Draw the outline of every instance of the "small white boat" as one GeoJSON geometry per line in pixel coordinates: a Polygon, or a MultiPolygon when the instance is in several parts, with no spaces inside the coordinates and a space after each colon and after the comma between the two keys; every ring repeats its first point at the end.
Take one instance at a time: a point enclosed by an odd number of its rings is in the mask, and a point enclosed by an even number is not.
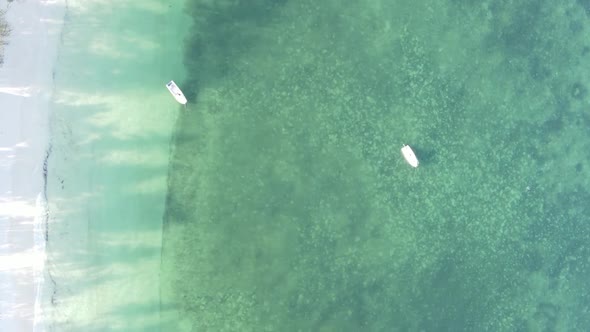
{"type": "Polygon", "coordinates": [[[187,102],[187,100],[183,93],[173,80],[170,81],[170,82],[166,84],[166,86],[170,92],[179,103],[185,105],[187,102]]]}
{"type": "Polygon", "coordinates": [[[402,148],[401,149],[402,154],[407,162],[413,167],[418,167],[419,163],[419,162],[414,152],[409,145],[404,144],[402,148]]]}

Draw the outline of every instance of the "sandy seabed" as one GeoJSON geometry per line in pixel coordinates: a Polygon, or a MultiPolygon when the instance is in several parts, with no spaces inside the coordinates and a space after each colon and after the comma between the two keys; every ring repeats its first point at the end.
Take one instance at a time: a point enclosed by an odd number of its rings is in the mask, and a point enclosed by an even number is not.
{"type": "Polygon", "coordinates": [[[39,1],[24,0],[9,3],[6,17],[12,29],[0,72],[0,237],[0,331],[63,330],[111,330],[132,331],[160,330],[159,278],[162,218],[164,207],[170,137],[179,107],[166,90],[165,83],[172,79],[181,82],[184,76],[181,60],[182,40],[187,23],[179,0],[165,4],[151,0],[130,4],[112,1],[71,0],[39,1]]]}

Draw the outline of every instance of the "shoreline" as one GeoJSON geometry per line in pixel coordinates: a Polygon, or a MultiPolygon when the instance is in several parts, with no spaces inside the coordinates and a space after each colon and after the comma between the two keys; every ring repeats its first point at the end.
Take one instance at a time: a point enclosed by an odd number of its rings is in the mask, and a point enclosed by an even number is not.
{"type": "Polygon", "coordinates": [[[41,303],[45,258],[47,210],[45,193],[46,183],[46,162],[50,147],[49,119],[50,115],[50,101],[53,90],[53,74],[66,7],[63,0],[14,2],[7,5],[6,19],[11,29],[7,44],[4,48],[4,62],[0,69],[0,104],[3,110],[0,114],[0,159],[0,232],[3,242],[0,252],[0,261],[2,268],[0,272],[0,330],[43,330],[41,303]]]}

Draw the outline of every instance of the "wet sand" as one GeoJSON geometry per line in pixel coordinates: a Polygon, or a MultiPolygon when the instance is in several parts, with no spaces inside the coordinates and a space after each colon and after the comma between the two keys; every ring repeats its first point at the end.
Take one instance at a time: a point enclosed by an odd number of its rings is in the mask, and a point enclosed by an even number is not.
{"type": "Polygon", "coordinates": [[[22,1],[11,3],[7,8],[6,18],[12,30],[4,50],[4,62],[0,69],[0,243],[0,331],[29,331],[43,329],[39,298],[43,280],[43,273],[45,241],[43,227],[46,220],[44,183],[46,174],[43,167],[49,146],[48,120],[49,116],[49,101],[53,92],[52,78],[63,21],[65,6],[63,1],[22,1]]]}

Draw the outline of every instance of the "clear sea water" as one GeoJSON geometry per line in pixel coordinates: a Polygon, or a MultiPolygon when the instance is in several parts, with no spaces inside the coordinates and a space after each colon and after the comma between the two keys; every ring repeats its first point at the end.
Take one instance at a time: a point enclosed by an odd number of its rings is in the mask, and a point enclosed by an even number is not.
{"type": "MultiPolygon", "coordinates": [[[[200,331],[590,331],[590,182],[590,80],[589,1],[387,1],[285,0],[219,1],[187,0],[181,14],[190,21],[172,47],[182,47],[179,84],[189,99],[188,109],[177,109],[158,80],[165,80],[167,61],[150,49],[121,64],[123,74],[129,92],[155,83],[154,94],[162,94],[161,108],[175,112],[169,127],[155,125],[148,134],[126,135],[126,126],[115,125],[122,113],[113,113],[112,123],[95,107],[97,124],[113,125],[121,136],[94,147],[109,153],[124,146],[119,156],[139,161],[93,181],[110,183],[98,196],[107,207],[133,205],[134,213],[103,212],[102,218],[120,226],[89,228],[87,235],[96,245],[119,239],[112,253],[93,247],[94,257],[86,267],[108,280],[113,263],[126,269],[120,280],[137,277],[146,284],[121,283],[107,294],[136,292],[137,300],[129,313],[118,299],[105,301],[97,291],[86,302],[99,303],[106,316],[94,321],[122,323],[131,316],[137,330],[200,331]],[[167,175],[166,186],[157,186],[146,200],[129,188],[155,177],[163,184],[162,174],[167,175]],[[407,165],[400,154],[401,144],[411,144],[422,164],[416,170],[407,165]],[[149,56],[153,72],[124,71],[149,56]],[[153,150],[164,161],[153,168],[142,153],[153,150]],[[146,257],[151,263],[135,270],[136,260],[128,257],[146,257]],[[160,315],[160,320],[141,326],[142,318],[160,315]],[[142,226],[130,220],[126,228],[125,218],[150,220],[142,226]],[[149,233],[132,246],[127,241],[149,233]],[[146,289],[151,301],[140,300],[146,289]]],[[[131,98],[141,98],[152,94],[138,93],[131,98]]],[[[108,64],[121,59],[117,52],[108,64]]]]}
{"type": "Polygon", "coordinates": [[[589,26],[590,4],[586,1],[274,1],[189,1],[187,7],[193,22],[185,46],[186,88],[194,101],[177,121],[166,206],[162,274],[168,302],[176,305],[186,331],[578,331],[590,329],[589,301],[590,173],[590,116],[588,95],[590,54],[589,26]],[[399,150],[404,142],[414,147],[422,165],[416,170],[404,163],[399,150]]]}
{"type": "Polygon", "coordinates": [[[182,81],[185,75],[182,64],[182,49],[189,19],[183,12],[183,1],[142,0],[136,1],[68,0],[58,57],[54,73],[54,88],[51,107],[51,148],[47,162],[48,174],[47,196],[49,205],[47,255],[43,312],[46,329],[50,331],[174,331],[162,328],[160,310],[160,277],[162,221],[165,205],[170,140],[180,108],[164,86],[171,79],[182,81]]]}

